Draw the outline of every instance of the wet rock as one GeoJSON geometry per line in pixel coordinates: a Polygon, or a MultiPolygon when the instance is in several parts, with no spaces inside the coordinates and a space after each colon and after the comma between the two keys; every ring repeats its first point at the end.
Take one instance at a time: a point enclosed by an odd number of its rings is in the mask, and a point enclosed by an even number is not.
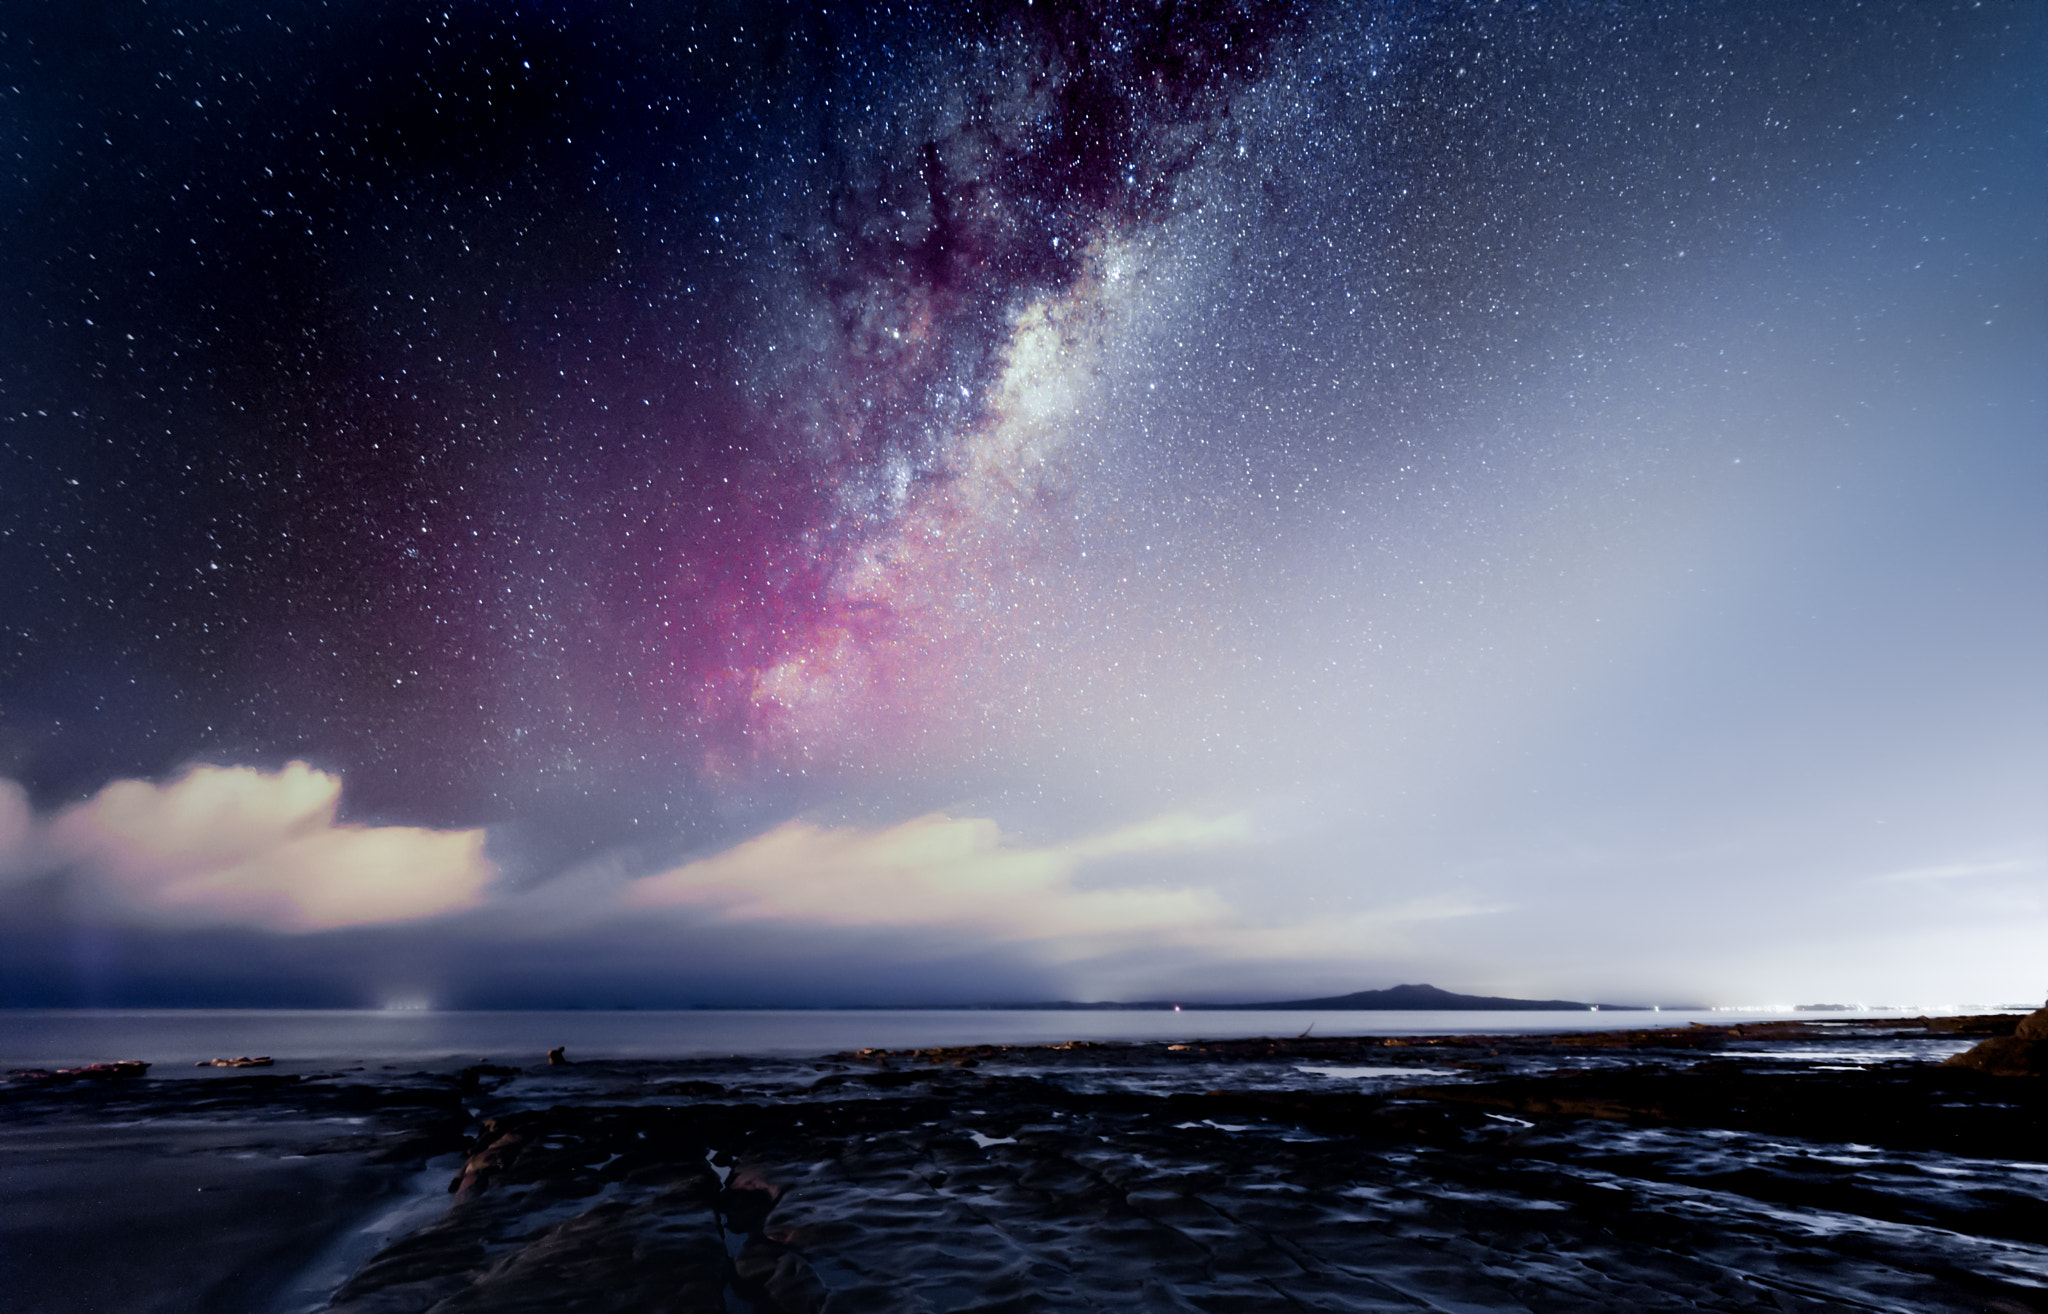
{"type": "Polygon", "coordinates": [[[1950,1066],[1973,1069],[1997,1076],[2048,1076],[2048,1007],[2019,1019],[2012,1035],[1995,1037],[1981,1042],[1969,1050],[1945,1061],[1950,1066]]]}
{"type": "Polygon", "coordinates": [[[688,1098],[699,1099],[724,1095],[727,1088],[718,1083],[700,1080],[682,1080],[655,1084],[653,1089],[656,1094],[670,1098],[688,1098]]]}
{"type": "Polygon", "coordinates": [[[742,1247],[733,1262],[735,1291],[754,1304],[759,1314],[817,1314],[825,1308],[829,1293],[807,1260],[799,1252],[763,1236],[751,1236],[742,1247]]]}
{"type": "Polygon", "coordinates": [[[1417,1088],[1404,1095],[1500,1111],[1533,1119],[1599,1119],[1635,1125],[1725,1129],[1989,1157],[2008,1155],[2035,1160],[2048,1159],[2048,1098],[2038,1091],[2017,1100],[1976,1073],[1934,1064],[1895,1064],[1860,1070],[1760,1070],[1752,1062],[1718,1060],[1675,1070],[1649,1066],[1620,1071],[1520,1076],[1465,1085],[1417,1088]]]}
{"type": "Polygon", "coordinates": [[[2048,1076],[2048,1041],[2031,1041],[2015,1037],[1995,1037],[1981,1042],[1970,1050],[1946,1060],[1947,1065],[1973,1069],[1997,1076],[2048,1076]]]}
{"type": "Polygon", "coordinates": [[[758,1233],[781,1196],[781,1188],[754,1172],[735,1170],[718,1197],[718,1211],[725,1220],[728,1230],[738,1234],[758,1233]]]}
{"type": "MultiPolygon", "coordinates": [[[[0,1309],[60,1313],[107,1310],[184,1314],[304,1308],[312,1292],[287,1304],[269,1297],[317,1262],[330,1245],[390,1210],[419,1169],[412,1154],[432,1132],[466,1123],[445,1080],[407,1075],[361,1085],[252,1073],[194,1074],[179,1063],[170,1076],[0,1088],[0,1270],[0,1309]]],[[[324,1277],[319,1296],[347,1273],[337,1268],[324,1277]]]]}
{"type": "MultiPolygon", "coordinates": [[[[1930,1062],[1779,1060],[1772,1039],[1715,1027],[1585,1046],[1536,1037],[1280,1040],[1059,1048],[962,1047],[939,1056],[980,1059],[977,1071],[900,1054],[897,1069],[825,1074],[811,1061],[589,1062],[568,1073],[531,1069],[465,1094],[446,1075],[350,1088],[255,1074],[187,1082],[187,1099],[247,1110],[252,1127],[287,1106],[326,1118],[375,1108],[377,1136],[471,1127],[445,1208],[362,1263],[332,1300],[332,1314],[497,1314],[506,1311],[753,1310],[758,1314],[817,1314],[831,1310],[1380,1310],[1448,1308],[1594,1311],[1884,1308],[1941,1311],[2039,1308],[2048,1218],[2035,1163],[2048,1162],[2048,1088],[1930,1062]],[[1430,1068],[1429,1085],[1333,1080],[1301,1057],[1430,1068]]],[[[44,1104],[70,1118],[81,1100],[115,1105],[121,1083],[58,1094],[9,1089],[0,1104],[44,1104]]],[[[1784,1054],[1868,1041],[1800,1031],[1784,1054]]],[[[1921,1030],[1881,1054],[1952,1047],[1921,1030]]]]}
{"type": "Polygon", "coordinates": [[[2011,1036],[2021,1019],[2009,1013],[1981,1015],[1961,1015],[1942,1017],[1923,1017],[1891,1023],[1893,1027],[1904,1028],[1917,1026],[1932,1034],[2011,1036]]]}
{"type": "Polygon", "coordinates": [[[657,1196],[638,1200],[610,1199],[560,1217],[508,1201],[473,1201],[460,1205],[441,1221],[386,1249],[340,1289],[330,1308],[331,1314],[409,1314],[432,1307],[438,1314],[570,1311],[615,1314],[691,1314],[722,1309],[728,1257],[709,1211],[677,1206],[677,1202],[657,1196]]]}
{"type": "Polygon", "coordinates": [[[69,1083],[143,1077],[152,1064],[137,1059],[89,1064],[74,1068],[45,1069],[39,1068],[10,1070],[7,1075],[10,1082],[26,1085],[59,1085],[69,1083]]]}
{"type": "Polygon", "coordinates": [[[518,1075],[519,1068],[488,1063],[477,1063],[464,1068],[458,1075],[458,1088],[466,1093],[479,1093],[485,1089],[485,1079],[498,1080],[518,1075]]]}

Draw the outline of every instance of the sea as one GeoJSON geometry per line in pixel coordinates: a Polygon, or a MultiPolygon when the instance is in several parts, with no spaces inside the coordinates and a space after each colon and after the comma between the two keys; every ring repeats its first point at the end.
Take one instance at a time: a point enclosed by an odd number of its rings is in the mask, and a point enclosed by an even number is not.
{"type": "Polygon", "coordinates": [[[265,1055],[288,1067],[377,1063],[445,1067],[480,1061],[521,1065],[545,1061],[548,1051],[561,1046],[573,1060],[739,1057],[809,1058],[864,1048],[904,1049],[977,1044],[1036,1045],[1071,1041],[1134,1042],[1256,1037],[1517,1034],[1781,1020],[1852,1022],[1913,1015],[1907,1011],[1764,1013],[1745,1011],[1261,1011],[908,1009],[613,1011],[195,1010],[0,1010],[0,1071],[122,1060],[146,1060],[165,1074],[216,1058],[265,1055]]]}

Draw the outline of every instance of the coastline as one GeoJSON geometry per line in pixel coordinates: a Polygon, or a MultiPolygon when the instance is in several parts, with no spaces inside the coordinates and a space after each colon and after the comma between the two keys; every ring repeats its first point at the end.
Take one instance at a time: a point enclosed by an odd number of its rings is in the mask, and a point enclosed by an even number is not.
{"type": "Polygon", "coordinates": [[[1275,1035],[1411,1035],[1616,1030],[1779,1020],[1864,1023],[1911,1018],[1910,1010],[1818,1016],[1719,1011],[1643,1013],[1448,1010],[1284,1011],[1087,1010],[867,1009],[520,1010],[450,1011],[403,1009],[16,1009],[0,1011],[0,1073],[20,1067],[67,1067],[108,1060],[147,1060],[158,1078],[202,1060],[246,1054],[275,1056],[277,1071],[307,1074],[367,1062],[459,1067],[474,1061],[526,1064],[557,1044],[587,1058],[670,1059],[740,1055],[807,1058],[859,1047],[902,1049],[965,1044],[1053,1044],[1073,1040],[1144,1042],[1275,1035]]]}
{"type": "Polygon", "coordinates": [[[814,1058],[741,1057],[425,1067],[369,1062],[327,1072],[164,1075],[51,1088],[0,1087],[8,1162],[35,1171],[6,1173],[10,1287],[29,1309],[382,1313],[437,1309],[788,1310],[984,1308],[1944,1309],[2048,1309],[2048,1156],[2042,1084],[1937,1063],[2017,1018],[1776,1022],[1676,1029],[870,1048],[814,1058]]]}

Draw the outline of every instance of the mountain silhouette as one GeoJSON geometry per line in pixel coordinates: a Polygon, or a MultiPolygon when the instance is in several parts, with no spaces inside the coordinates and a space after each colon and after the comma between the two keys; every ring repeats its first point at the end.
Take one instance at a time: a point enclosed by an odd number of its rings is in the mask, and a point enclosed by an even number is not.
{"type": "Polygon", "coordinates": [[[1428,984],[1403,984],[1384,989],[1360,991],[1338,996],[1227,1006],[1233,1008],[1271,1010],[1521,1010],[1584,1011],[1594,1008],[1613,1009],[1630,1007],[1565,1000],[1534,1000],[1454,993],[1428,984]]]}

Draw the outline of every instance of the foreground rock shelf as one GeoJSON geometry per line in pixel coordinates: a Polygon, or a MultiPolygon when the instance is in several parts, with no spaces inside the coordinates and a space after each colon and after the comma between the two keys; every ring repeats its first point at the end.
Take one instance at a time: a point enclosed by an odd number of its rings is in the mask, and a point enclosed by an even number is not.
{"type": "Polygon", "coordinates": [[[205,1098],[252,1131],[351,1113],[353,1145],[329,1147],[387,1183],[373,1214],[410,1220],[326,1281],[275,1282],[245,1307],[361,1314],[575,1311],[1331,1310],[2048,1310],[2048,1082],[1940,1062],[2015,1019],[1977,1023],[1794,1024],[1540,1037],[1354,1038],[866,1051],[817,1060],[475,1066],[460,1072],[122,1083],[8,1094],[8,1123],[206,1117],[205,1098]]]}

